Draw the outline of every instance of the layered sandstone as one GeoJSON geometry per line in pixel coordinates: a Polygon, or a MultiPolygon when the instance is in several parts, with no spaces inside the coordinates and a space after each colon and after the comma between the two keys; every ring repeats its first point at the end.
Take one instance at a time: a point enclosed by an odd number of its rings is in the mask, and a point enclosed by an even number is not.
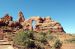
{"type": "Polygon", "coordinates": [[[48,16],[49,17],[44,18],[38,17],[40,16],[34,16],[36,17],[32,17],[28,20],[26,22],[25,20],[23,24],[25,31],[27,27],[27,31],[29,28],[29,30],[33,30],[38,32],[39,31],[49,31],[50,30],[52,32],[64,32],[63,28],[60,23],[53,20],[48,16]],[[35,25],[35,27],[34,29],[32,25],[33,21],[37,22],[33,25],[35,25]]]}
{"type": "Polygon", "coordinates": [[[12,21],[13,19],[11,15],[10,17],[7,13],[3,18],[0,18],[0,26],[3,26],[8,25],[9,21],[12,21]]]}
{"type": "Polygon", "coordinates": [[[25,20],[23,13],[20,11],[18,15],[19,16],[18,21],[13,21],[13,18],[7,14],[2,18],[0,18],[0,29],[2,26],[6,26],[8,31],[9,27],[11,31],[12,29],[12,31],[15,30],[17,31],[18,29],[31,30],[38,32],[40,31],[44,31],[45,32],[50,30],[52,32],[64,32],[63,28],[60,23],[55,21],[50,18],[50,16],[43,18],[39,16],[34,16],[27,20],[25,20]],[[34,26],[33,24],[32,26],[33,22],[35,22],[34,26]]]}

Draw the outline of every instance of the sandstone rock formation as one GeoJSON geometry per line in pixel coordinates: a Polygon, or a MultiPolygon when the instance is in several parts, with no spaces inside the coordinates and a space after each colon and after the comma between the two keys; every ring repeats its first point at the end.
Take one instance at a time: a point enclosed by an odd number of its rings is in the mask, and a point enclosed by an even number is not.
{"type": "Polygon", "coordinates": [[[20,11],[18,15],[19,15],[19,20],[18,18],[19,23],[26,21],[25,20],[23,13],[20,11]]]}
{"type": "Polygon", "coordinates": [[[8,26],[11,27],[17,27],[21,28],[22,27],[20,23],[18,22],[13,21],[9,21],[9,22],[8,26]]]}
{"type": "Polygon", "coordinates": [[[24,20],[23,27],[26,31],[26,29],[29,30],[33,30],[38,32],[39,31],[46,31],[50,30],[52,32],[64,32],[63,28],[60,23],[57,22],[52,20],[50,17],[42,18],[38,16],[34,17],[31,17],[29,20],[25,21],[24,20]],[[32,25],[33,21],[35,21],[36,22],[35,27],[34,29],[32,25]]]}
{"type": "Polygon", "coordinates": [[[10,14],[6,14],[2,19],[4,19],[4,21],[12,21],[14,19],[10,16],[8,15],[10,14]]]}
{"type": "Polygon", "coordinates": [[[50,18],[50,16],[43,18],[39,16],[34,16],[27,20],[26,21],[23,14],[20,10],[19,14],[19,18],[18,21],[13,21],[13,18],[7,14],[2,18],[0,18],[0,27],[5,26],[9,28],[11,28],[11,30],[23,29],[26,30],[32,30],[37,32],[42,31],[44,31],[45,32],[50,30],[52,32],[65,32],[63,29],[63,28],[60,23],[55,21],[50,18]],[[35,24],[32,23],[35,22],[35,24]],[[33,24],[33,25],[32,26],[32,24],[33,24]],[[13,28],[14,29],[12,29],[12,28],[13,28]]]}
{"type": "Polygon", "coordinates": [[[9,21],[12,21],[14,19],[12,17],[7,14],[2,18],[0,18],[0,26],[8,25],[9,21]]]}

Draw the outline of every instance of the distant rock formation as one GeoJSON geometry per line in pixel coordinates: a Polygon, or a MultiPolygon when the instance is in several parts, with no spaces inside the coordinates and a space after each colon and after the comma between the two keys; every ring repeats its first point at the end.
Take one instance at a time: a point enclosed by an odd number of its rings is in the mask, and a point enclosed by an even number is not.
{"type": "Polygon", "coordinates": [[[8,25],[9,21],[12,21],[14,19],[12,17],[7,14],[2,18],[0,18],[0,26],[8,25]]]}
{"type": "Polygon", "coordinates": [[[17,31],[18,29],[31,30],[38,32],[41,31],[45,32],[50,30],[52,32],[56,32],[54,33],[59,32],[65,32],[63,29],[63,28],[60,23],[55,21],[50,18],[50,16],[43,18],[39,16],[34,16],[27,20],[25,20],[23,13],[20,11],[18,15],[19,15],[19,17],[18,21],[13,21],[13,18],[7,14],[2,18],[0,18],[0,29],[2,26],[6,26],[8,29],[11,28],[10,30],[12,30],[13,32],[13,30],[17,31]],[[33,21],[37,22],[35,23],[35,27],[33,29],[33,24],[32,26],[33,22],[33,21]]]}
{"type": "Polygon", "coordinates": [[[19,20],[18,18],[19,23],[26,21],[25,20],[23,13],[20,11],[18,15],[19,15],[19,20]]]}
{"type": "Polygon", "coordinates": [[[36,17],[32,17],[28,20],[23,23],[24,24],[25,24],[24,26],[23,24],[25,31],[26,29],[29,30],[27,29],[32,30],[39,32],[40,31],[49,31],[50,30],[52,32],[64,32],[63,28],[60,23],[57,22],[52,20],[50,17],[42,18],[38,16],[34,16],[36,17]],[[34,20],[36,22],[34,30],[32,24],[33,22],[34,20]],[[26,24],[27,24],[28,25],[26,25],[26,24]],[[30,28],[31,28],[32,29],[30,29],[30,28]]]}

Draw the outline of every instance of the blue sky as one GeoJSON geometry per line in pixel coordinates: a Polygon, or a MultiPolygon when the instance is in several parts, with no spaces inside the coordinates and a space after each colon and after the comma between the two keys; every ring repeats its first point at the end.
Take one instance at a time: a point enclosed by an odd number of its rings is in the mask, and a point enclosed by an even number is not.
{"type": "Polygon", "coordinates": [[[64,29],[67,33],[75,33],[75,21],[74,23],[75,19],[75,0],[0,0],[0,17],[2,17],[7,13],[9,13],[9,15],[13,16],[14,20],[17,20],[18,16],[18,11],[20,11],[21,10],[24,14],[25,18],[30,18],[32,16],[41,16],[42,17],[51,16],[52,19],[57,21],[60,22],[64,29]]]}

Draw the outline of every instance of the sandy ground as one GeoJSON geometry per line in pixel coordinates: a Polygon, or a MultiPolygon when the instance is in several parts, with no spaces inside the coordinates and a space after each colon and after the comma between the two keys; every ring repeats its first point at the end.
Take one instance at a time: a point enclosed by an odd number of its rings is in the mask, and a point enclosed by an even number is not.
{"type": "Polygon", "coordinates": [[[0,49],[15,49],[10,45],[0,45],[0,49]]]}
{"type": "Polygon", "coordinates": [[[61,49],[75,49],[75,44],[63,44],[61,49]]]}

